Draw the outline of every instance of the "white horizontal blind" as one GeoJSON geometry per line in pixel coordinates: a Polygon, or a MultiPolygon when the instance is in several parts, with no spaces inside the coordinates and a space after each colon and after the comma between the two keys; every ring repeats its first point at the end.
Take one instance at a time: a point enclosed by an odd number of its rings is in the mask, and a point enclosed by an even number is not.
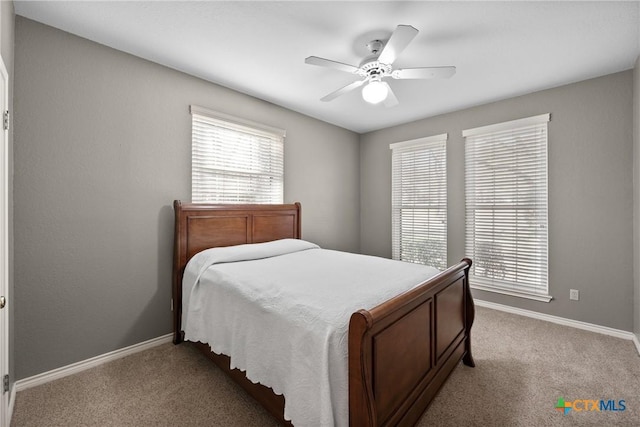
{"type": "Polygon", "coordinates": [[[283,204],[284,132],[269,128],[247,125],[245,121],[237,120],[232,121],[220,114],[207,114],[205,110],[192,107],[192,198],[193,202],[283,204]]]}
{"type": "Polygon", "coordinates": [[[447,134],[399,143],[391,144],[392,154],[392,255],[394,259],[428,265],[441,269],[447,268],[447,232],[446,149],[447,134]]]}
{"type": "Polygon", "coordinates": [[[472,285],[488,290],[505,291],[513,295],[523,294],[548,296],[548,222],[547,123],[551,115],[545,115],[469,130],[462,133],[465,137],[466,253],[474,262],[471,269],[472,285]]]}

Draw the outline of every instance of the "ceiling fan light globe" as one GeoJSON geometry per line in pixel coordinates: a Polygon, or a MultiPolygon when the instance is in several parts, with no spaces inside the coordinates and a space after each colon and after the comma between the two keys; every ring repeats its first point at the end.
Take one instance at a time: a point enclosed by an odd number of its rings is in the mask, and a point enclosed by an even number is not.
{"type": "Polygon", "coordinates": [[[377,104],[385,100],[388,94],[388,87],[383,83],[379,81],[372,81],[364,87],[362,91],[362,95],[364,100],[369,103],[373,104],[377,104]]]}

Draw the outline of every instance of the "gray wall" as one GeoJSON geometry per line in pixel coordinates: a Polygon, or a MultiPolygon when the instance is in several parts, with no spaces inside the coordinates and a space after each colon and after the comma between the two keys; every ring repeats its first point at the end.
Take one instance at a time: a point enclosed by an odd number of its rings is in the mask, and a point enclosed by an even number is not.
{"type": "Polygon", "coordinates": [[[15,56],[15,302],[15,333],[16,377],[21,379],[171,332],[170,296],[173,230],[172,200],[190,198],[190,144],[191,126],[190,103],[287,130],[285,153],[285,202],[301,201],[303,209],[303,237],[330,248],[357,252],[359,245],[359,136],[351,132],[17,16],[15,56]]]}
{"type": "Polygon", "coordinates": [[[634,202],[633,209],[633,220],[634,252],[633,265],[634,263],[634,332],[640,341],[640,55],[636,61],[633,73],[633,175],[634,191],[633,198],[634,202]]]}
{"type": "Polygon", "coordinates": [[[366,134],[361,137],[360,164],[361,252],[369,254],[391,257],[391,162],[390,143],[448,132],[447,164],[448,168],[448,260],[450,264],[464,257],[464,143],[461,132],[465,129],[551,112],[552,117],[549,127],[549,256],[550,293],[555,299],[547,303],[474,290],[476,298],[628,331],[633,330],[633,278],[632,199],[633,195],[632,162],[632,105],[633,71],[627,71],[603,77],[476,107],[366,134]],[[580,289],[580,302],[569,301],[569,288],[580,289]]]}
{"type": "MultiPolygon", "coordinates": [[[[173,199],[190,199],[190,103],[287,129],[285,155],[285,200],[303,203],[303,237],[331,248],[390,257],[390,143],[448,131],[449,235],[449,263],[464,257],[464,182],[462,129],[550,112],[550,288],[555,299],[548,304],[476,291],[477,298],[626,330],[633,330],[633,239],[629,232],[633,224],[632,189],[633,145],[638,145],[638,62],[635,73],[629,71],[398,126],[362,136],[19,17],[15,25],[15,182],[14,196],[15,260],[12,350],[17,380],[171,332],[170,285],[173,199]],[[581,289],[581,301],[569,302],[568,288],[581,289]]],[[[2,2],[0,22],[1,52],[7,66],[12,66],[13,14],[11,3],[2,2]]],[[[634,317],[640,332],[640,311],[634,317]]]]}
{"type": "MultiPolygon", "coordinates": [[[[13,274],[13,123],[10,123],[8,139],[8,176],[9,180],[8,185],[9,190],[8,195],[9,204],[8,208],[9,236],[9,263],[8,267],[9,273],[9,301],[6,307],[9,312],[9,375],[12,388],[15,380],[14,369],[15,362],[14,351],[14,320],[15,312],[13,308],[14,283],[13,274]]],[[[9,111],[13,114],[13,90],[14,72],[13,68],[14,60],[14,23],[15,17],[13,1],[2,1],[0,4],[0,54],[8,72],[9,78],[9,111]]]]}

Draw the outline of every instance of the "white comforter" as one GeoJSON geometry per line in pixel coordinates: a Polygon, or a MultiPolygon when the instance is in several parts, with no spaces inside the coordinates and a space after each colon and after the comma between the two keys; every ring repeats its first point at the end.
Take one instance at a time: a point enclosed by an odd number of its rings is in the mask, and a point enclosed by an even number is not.
{"type": "Polygon", "coordinates": [[[348,325],[351,314],[359,309],[370,309],[393,296],[412,288],[438,273],[435,268],[381,258],[321,249],[316,245],[302,240],[286,239],[268,243],[209,249],[194,256],[187,266],[183,281],[183,326],[186,340],[209,343],[214,351],[230,355],[232,368],[236,367],[244,371],[250,380],[269,386],[277,393],[285,396],[285,417],[296,426],[348,426],[348,325]]]}

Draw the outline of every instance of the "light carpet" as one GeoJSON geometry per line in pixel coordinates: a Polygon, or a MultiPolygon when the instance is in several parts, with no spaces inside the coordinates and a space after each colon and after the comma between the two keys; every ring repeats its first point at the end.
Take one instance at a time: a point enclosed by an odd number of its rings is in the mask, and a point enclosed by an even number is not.
{"type": "MultiPolygon", "coordinates": [[[[460,363],[417,425],[421,426],[640,426],[640,358],[632,342],[477,306],[476,320],[472,330],[472,351],[477,367],[470,368],[460,363]],[[620,410],[619,400],[624,400],[625,411],[606,411],[572,410],[566,414],[555,409],[559,397],[570,403],[579,400],[614,400],[620,410]]],[[[19,392],[16,397],[12,426],[266,426],[276,426],[274,419],[207,359],[188,344],[166,344],[36,387],[19,392]]]]}

